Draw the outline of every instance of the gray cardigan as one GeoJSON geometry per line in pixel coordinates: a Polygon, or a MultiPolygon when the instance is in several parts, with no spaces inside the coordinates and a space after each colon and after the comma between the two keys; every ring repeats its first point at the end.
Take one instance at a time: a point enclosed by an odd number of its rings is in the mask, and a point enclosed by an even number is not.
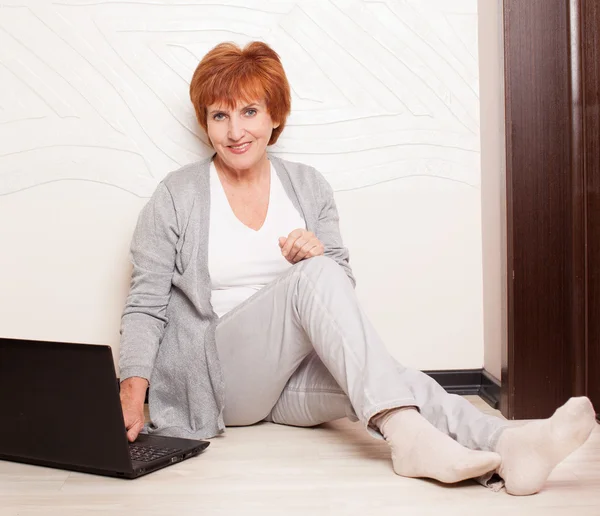
{"type": "MultiPolygon", "coordinates": [[[[158,186],[152,197],[140,213],[131,244],[132,278],[121,324],[120,361],[120,378],[141,377],[150,380],[149,405],[152,422],[145,427],[144,432],[195,439],[209,438],[223,432],[224,380],[218,361],[214,333],[218,318],[211,305],[211,282],[208,269],[208,249],[210,204],[209,159],[182,167],[167,176],[158,186]]],[[[332,188],[320,173],[311,167],[270,156],[271,161],[289,197],[306,222],[307,229],[315,233],[324,246],[325,254],[343,267],[353,284],[355,283],[349,264],[349,254],[342,242],[332,188]]]]}

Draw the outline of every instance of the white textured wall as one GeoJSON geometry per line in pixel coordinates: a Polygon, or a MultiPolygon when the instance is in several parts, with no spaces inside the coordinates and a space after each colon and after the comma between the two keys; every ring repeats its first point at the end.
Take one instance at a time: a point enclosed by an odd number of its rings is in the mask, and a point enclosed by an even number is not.
{"type": "Polygon", "coordinates": [[[481,141],[482,175],[481,185],[482,199],[483,298],[484,312],[484,368],[499,380],[501,378],[502,360],[502,347],[507,339],[507,288],[506,189],[505,122],[504,76],[503,5],[501,0],[479,0],[480,36],[479,40],[481,87],[481,141]]]}
{"type": "Polygon", "coordinates": [[[103,0],[3,0],[0,6],[0,335],[12,337],[54,339],[118,345],[119,316],[128,287],[127,247],[138,211],[163,176],[181,165],[210,154],[198,128],[187,96],[188,80],[202,55],[220,41],[265,40],[281,55],[293,89],[293,114],[274,152],[288,159],[310,163],[322,171],[334,186],[342,219],[342,228],[359,284],[359,297],[394,354],[405,363],[429,369],[482,367],[483,339],[477,19],[477,0],[300,1],[103,0]]]}

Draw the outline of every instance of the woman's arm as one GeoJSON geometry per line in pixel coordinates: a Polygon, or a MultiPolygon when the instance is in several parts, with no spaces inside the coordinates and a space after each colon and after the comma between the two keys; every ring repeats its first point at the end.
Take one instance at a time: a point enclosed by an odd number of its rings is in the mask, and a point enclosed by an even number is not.
{"type": "Polygon", "coordinates": [[[145,396],[148,384],[148,380],[137,377],[130,377],[121,382],[120,394],[120,398],[123,414],[124,422],[127,432],[127,437],[130,442],[134,442],[143,428],[145,423],[144,406],[145,396]]]}
{"type": "Polygon", "coordinates": [[[159,345],[168,321],[166,313],[171,293],[172,278],[175,266],[176,245],[179,236],[176,212],[171,195],[164,183],[160,183],[152,197],[140,213],[132,240],[130,257],[133,265],[130,290],[125,306],[121,322],[120,360],[121,402],[128,440],[134,442],[144,425],[144,407],[145,394],[153,368],[159,345]]]}
{"type": "Polygon", "coordinates": [[[321,207],[315,233],[317,237],[324,246],[324,255],[336,261],[345,271],[353,286],[357,285],[353,274],[349,262],[349,251],[343,244],[341,234],[339,228],[339,217],[334,197],[333,190],[328,182],[319,172],[315,170],[316,178],[319,186],[321,207]]]}
{"type": "Polygon", "coordinates": [[[130,256],[133,266],[130,291],[126,301],[121,323],[120,362],[120,375],[121,381],[131,377],[137,377],[150,380],[154,363],[167,321],[166,311],[170,299],[172,278],[175,266],[176,244],[179,238],[177,215],[171,194],[164,183],[160,183],[152,197],[140,213],[135,231],[132,239],[130,256]]]}

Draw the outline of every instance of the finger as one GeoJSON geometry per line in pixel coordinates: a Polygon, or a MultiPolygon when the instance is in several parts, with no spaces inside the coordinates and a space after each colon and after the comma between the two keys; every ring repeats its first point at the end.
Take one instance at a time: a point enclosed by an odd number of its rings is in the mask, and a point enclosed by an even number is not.
{"type": "Polygon", "coordinates": [[[303,228],[297,228],[292,231],[289,236],[298,237],[299,237],[306,233],[310,233],[308,231],[303,228]]]}
{"type": "Polygon", "coordinates": [[[314,250],[318,250],[320,243],[315,239],[305,244],[295,257],[295,263],[310,257],[315,256],[312,252],[314,250]]]}
{"type": "Polygon", "coordinates": [[[299,237],[294,243],[290,252],[287,257],[292,263],[296,263],[296,258],[301,251],[301,249],[310,241],[304,237],[299,237]]]}
{"type": "Polygon", "coordinates": [[[320,256],[324,255],[324,247],[319,241],[319,245],[312,249],[311,250],[309,253],[311,257],[320,256]]]}
{"type": "Polygon", "coordinates": [[[127,437],[129,442],[134,442],[136,439],[139,433],[135,427],[132,427],[127,433],[127,437]]]}
{"type": "Polygon", "coordinates": [[[305,230],[300,229],[296,229],[291,232],[288,236],[287,240],[284,245],[282,249],[282,253],[284,257],[288,258],[288,254],[289,254],[295,241],[305,233],[305,230]]]}
{"type": "Polygon", "coordinates": [[[311,249],[317,246],[318,246],[318,240],[314,239],[311,240],[306,242],[299,250],[295,257],[295,259],[296,263],[309,256],[309,253],[311,249]]]}
{"type": "Polygon", "coordinates": [[[280,237],[279,240],[279,244],[280,248],[283,248],[287,239],[287,237],[280,237]]]}
{"type": "Polygon", "coordinates": [[[304,231],[292,245],[292,250],[289,252],[287,257],[294,263],[296,256],[302,247],[306,245],[309,242],[316,240],[319,241],[313,233],[308,231],[304,231]]]}
{"type": "Polygon", "coordinates": [[[129,429],[127,433],[128,440],[131,442],[134,442],[143,428],[143,422],[139,422],[134,424],[129,429]]]}
{"type": "Polygon", "coordinates": [[[282,255],[289,260],[290,259],[289,255],[293,248],[293,246],[296,241],[298,237],[294,237],[290,235],[287,239],[283,247],[282,248],[282,255]]]}

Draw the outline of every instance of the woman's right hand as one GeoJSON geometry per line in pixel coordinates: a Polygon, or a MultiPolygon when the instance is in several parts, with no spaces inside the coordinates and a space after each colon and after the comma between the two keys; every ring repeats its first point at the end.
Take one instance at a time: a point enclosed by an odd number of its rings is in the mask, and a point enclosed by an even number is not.
{"type": "Polygon", "coordinates": [[[125,426],[127,431],[127,437],[130,442],[134,442],[143,428],[145,420],[144,411],[144,407],[145,395],[148,384],[147,379],[136,377],[132,377],[121,382],[120,396],[125,426]]]}

